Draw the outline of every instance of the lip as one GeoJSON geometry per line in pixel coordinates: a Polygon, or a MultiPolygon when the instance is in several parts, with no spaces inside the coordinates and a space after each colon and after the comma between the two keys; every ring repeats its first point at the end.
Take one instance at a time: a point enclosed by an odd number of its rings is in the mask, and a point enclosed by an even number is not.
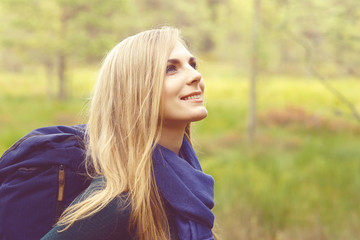
{"type": "MultiPolygon", "coordinates": [[[[202,92],[200,91],[197,91],[193,92],[189,94],[183,96],[179,99],[183,100],[188,97],[194,96],[197,95],[202,95],[202,92]]],[[[194,100],[198,100],[203,99],[201,98],[199,99],[191,99],[194,100]]]]}

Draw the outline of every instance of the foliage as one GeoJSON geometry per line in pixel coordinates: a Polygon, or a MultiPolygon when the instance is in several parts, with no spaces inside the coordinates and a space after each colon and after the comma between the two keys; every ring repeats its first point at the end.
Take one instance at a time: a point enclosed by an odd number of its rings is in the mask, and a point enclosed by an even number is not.
{"type": "MultiPolygon", "coordinates": [[[[12,50],[20,54],[24,61],[31,66],[35,66],[40,64],[45,67],[50,82],[50,77],[55,71],[59,84],[58,90],[59,98],[66,99],[66,93],[67,71],[69,66],[79,61],[84,62],[83,59],[87,59],[87,63],[95,59],[98,61],[105,54],[106,50],[111,48],[117,42],[121,39],[131,26],[131,24],[123,25],[128,13],[128,1],[106,1],[92,0],[86,1],[80,0],[74,1],[62,0],[42,1],[4,0],[2,3],[3,10],[6,14],[1,17],[9,24],[1,30],[3,37],[1,44],[5,47],[6,51],[12,50]]],[[[49,87],[54,88],[53,84],[49,87]]]]}
{"type": "MultiPolygon", "coordinates": [[[[164,25],[172,25],[180,28],[186,38],[196,50],[208,58],[230,62],[240,71],[246,73],[248,68],[249,48],[251,40],[252,1],[221,0],[202,0],[196,1],[184,0],[171,2],[163,0],[140,0],[132,1],[126,0],[112,1],[90,0],[53,0],[45,1],[3,0],[0,4],[1,20],[4,24],[0,29],[2,37],[0,44],[0,54],[12,57],[3,60],[3,65],[7,68],[31,63],[56,64],[58,55],[63,52],[69,59],[69,65],[98,62],[104,54],[108,50],[124,37],[142,30],[164,25]]],[[[356,0],[339,1],[335,0],[318,0],[312,1],[278,0],[276,1],[263,1],[261,9],[260,38],[261,70],[267,72],[286,74],[291,73],[304,74],[305,49],[304,44],[310,49],[314,66],[322,73],[329,76],[359,75],[358,67],[359,63],[360,38],[358,27],[360,23],[360,2],[356,0]]]]}

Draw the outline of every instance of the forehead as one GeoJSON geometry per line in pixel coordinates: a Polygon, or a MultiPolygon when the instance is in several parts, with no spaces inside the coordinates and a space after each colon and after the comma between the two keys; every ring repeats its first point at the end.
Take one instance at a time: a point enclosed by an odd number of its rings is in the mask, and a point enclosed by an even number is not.
{"type": "Polygon", "coordinates": [[[171,53],[170,54],[169,59],[187,59],[194,56],[185,48],[185,47],[182,43],[178,41],[174,47],[171,53]]]}

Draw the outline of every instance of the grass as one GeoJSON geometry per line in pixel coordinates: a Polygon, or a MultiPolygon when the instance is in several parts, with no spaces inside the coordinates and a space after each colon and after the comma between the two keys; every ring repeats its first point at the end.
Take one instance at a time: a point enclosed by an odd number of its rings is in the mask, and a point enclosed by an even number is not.
{"type": "MultiPolygon", "coordinates": [[[[309,134],[291,130],[278,130],[277,134],[269,132],[260,136],[256,146],[249,145],[246,140],[241,138],[226,149],[220,151],[212,146],[210,153],[203,153],[204,168],[216,178],[217,182],[216,200],[219,204],[215,208],[218,218],[220,227],[223,231],[225,239],[278,239],[281,234],[287,234],[288,237],[280,239],[321,239],[316,237],[310,237],[313,231],[321,232],[324,239],[355,239],[360,229],[349,229],[350,226],[357,226],[359,222],[360,211],[357,207],[360,197],[359,188],[360,178],[357,174],[360,168],[359,156],[360,151],[357,145],[359,141],[356,136],[338,134],[331,134],[320,132],[309,134]],[[351,238],[344,238],[350,231],[355,231],[351,238]],[[249,231],[256,231],[256,235],[247,235],[249,231]],[[294,236],[292,232],[296,230],[299,236],[294,236]]],[[[261,130],[266,133],[266,128],[261,130]]]]}
{"type": "MultiPolygon", "coordinates": [[[[215,209],[217,229],[223,239],[245,239],[294,240],[306,239],[310,240],[355,239],[360,235],[360,210],[358,206],[360,199],[360,125],[352,117],[350,111],[318,82],[312,78],[275,76],[269,77],[261,77],[258,84],[258,130],[255,144],[248,143],[246,136],[246,119],[248,102],[247,98],[248,86],[246,78],[240,76],[226,67],[209,63],[201,69],[206,82],[208,117],[199,123],[194,124],[193,133],[198,151],[204,170],[214,176],[216,182],[215,209]]],[[[0,154],[19,138],[34,128],[56,124],[72,124],[83,123],[86,115],[84,110],[95,75],[93,69],[82,69],[70,74],[70,99],[64,103],[46,96],[46,81],[44,75],[40,72],[21,74],[0,73],[0,154]]],[[[360,84],[356,79],[338,79],[330,82],[360,110],[360,99],[357,92],[360,84]]]]}

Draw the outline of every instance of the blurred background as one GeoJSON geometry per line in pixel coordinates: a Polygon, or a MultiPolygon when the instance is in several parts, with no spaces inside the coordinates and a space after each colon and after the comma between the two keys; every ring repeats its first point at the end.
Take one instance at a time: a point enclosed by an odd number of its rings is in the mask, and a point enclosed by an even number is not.
{"type": "Polygon", "coordinates": [[[216,230],[222,239],[308,240],[359,239],[360,233],[360,53],[360,1],[356,0],[250,0],[246,1],[230,0],[132,0],[0,0],[0,155],[21,137],[33,129],[49,125],[68,125],[86,122],[88,100],[102,59],[111,48],[124,38],[144,30],[165,25],[179,27],[192,52],[200,59],[199,68],[206,82],[206,99],[209,116],[204,120],[193,125],[195,144],[205,172],[212,174],[216,182],[215,208],[216,230]]]}

